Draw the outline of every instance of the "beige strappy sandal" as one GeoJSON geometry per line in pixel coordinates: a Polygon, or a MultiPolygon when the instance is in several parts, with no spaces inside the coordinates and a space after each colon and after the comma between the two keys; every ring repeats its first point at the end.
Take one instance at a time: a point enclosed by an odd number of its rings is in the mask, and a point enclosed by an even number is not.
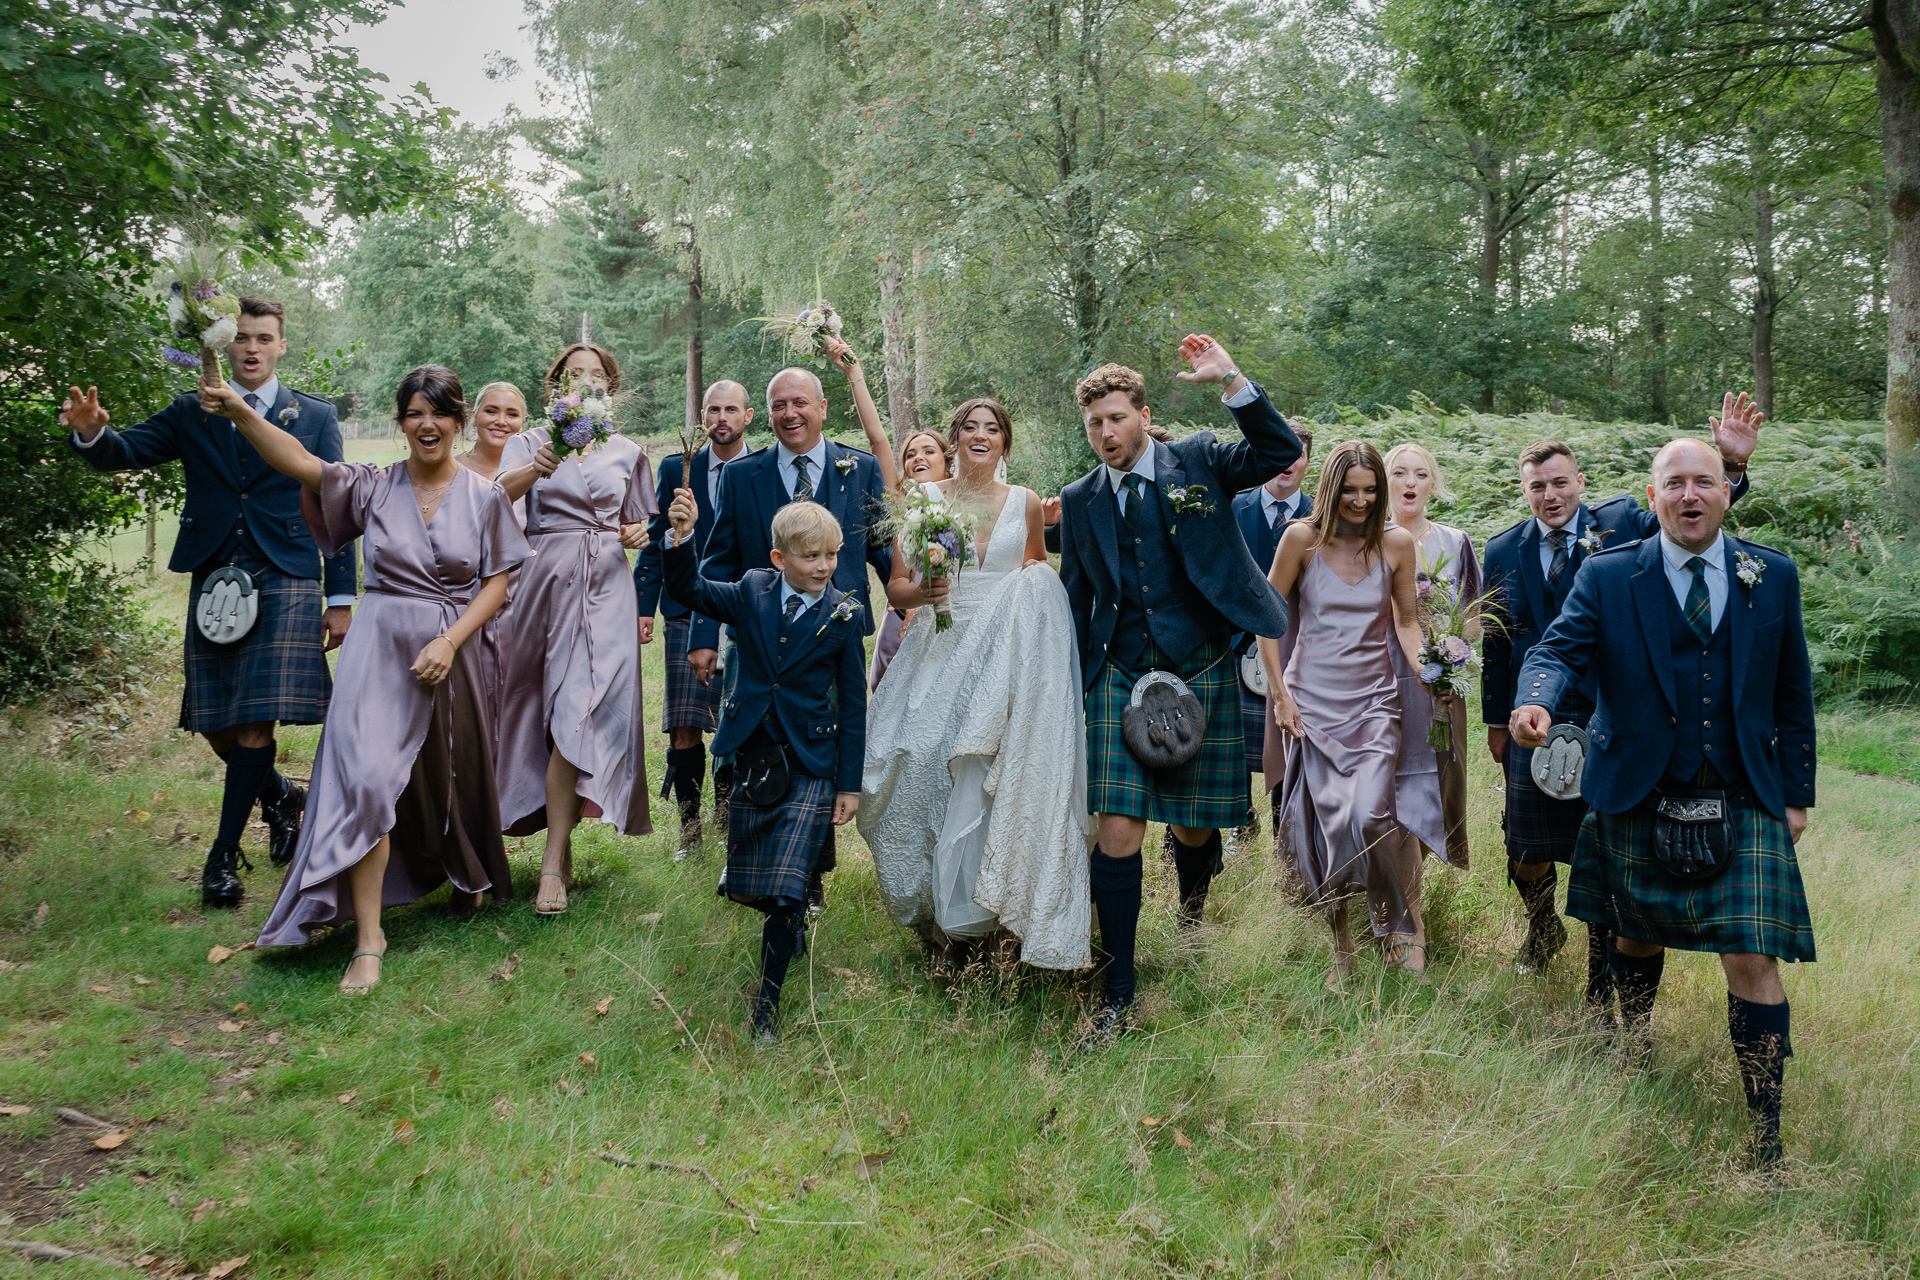
{"type": "Polygon", "coordinates": [[[357,951],[351,959],[347,968],[350,973],[355,961],[364,956],[374,956],[379,962],[379,971],[373,982],[361,984],[350,984],[345,981],[345,973],[340,989],[343,994],[356,995],[368,993],[380,982],[384,968],[384,951],[357,951]]]}
{"type": "MultiPolygon", "coordinates": [[[[535,910],[536,916],[552,918],[565,913],[569,905],[566,898],[545,896],[536,899],[535,910]]],[[[561,882],[564,891],[566,887],[566,878],[557,872],[541,872],[539,878],[541,885],[550,878],[561,882]]]]}

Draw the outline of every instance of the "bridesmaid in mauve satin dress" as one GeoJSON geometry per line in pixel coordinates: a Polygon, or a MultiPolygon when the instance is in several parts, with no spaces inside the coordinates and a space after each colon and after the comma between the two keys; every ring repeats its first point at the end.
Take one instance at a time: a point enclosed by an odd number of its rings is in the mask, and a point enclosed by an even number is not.
{"type": "MultiPolygon", "coordinates": [[[[508,489],[537,472],[526,499],[526,533],[534,552],[518,578],[499,741],[498,773],[501,816],[507,835],[524,836],[545,829],[547,835],[534,911],[547,917],[565,912],[571,873],[571,832],[582,818],[600,818],[625,836],[650,834],[636,589],[623,549],[642,549],[657,501],[650,463],[640,445],[620,435],[557,460],[550,444],[551,427],[537,427],[508,440],[501,461],[502,485],[508,489]]],[[[610,354],[591,344],[575,344],[554,363],[550,383],[570,371],[575,385],[592,384],[617,393],[619,379],[610,354]]]]}
{"type": "Polygon", "coordinates": [[[203,391],[203,401],[227,391],[216,411],[230,417],[270,465],[301,482],[303,514],[324,555],[363,537],[365,595],[339,655],[334,687],[313,769],[307,815],[285,882],[257,942],[261,947],[299,945],[324,926],[356,922],[359,945],[340,986],[361,993],[379,982],[386,945],[381,910],[416,900],[450,879],[458,891],[512,896],[493,783],[491,713],[470,641],[505,599],[508,572],[527,557],[528,545],[501,487],[454,462],[451,449],[466,409],[459,382],[449,369],[427,365],[408,374],[397,392],[396,416],[409,442],[409,459],[384,467],[319,461],[293,437],[261,419],[224,385],[203,391]]]}
{"type": "Polygon", "coordinates": [[[1262,638],[1271,704],[1265,776],[1280,780],[1276,854],[1309,904],[1327,910],[1334,935],[1334,959],[1327,985],[1338,989],[1351,974],[1355,948],[1348,927],[1348,901],[1364,895],[1375,936],[1383,939],[1388,962],[1417,972],[1426,966],[1401,854],[1405,841],[1444,843],[1436,774],[1403,774],[1399,767],[1404,732],[1423,733],[1432,713],[1430,696],[1412,676],[1421,639],[1415,613],[1414,542],[1404,530],[1385,528],[1384,464],[1372,446],[1352,441],[1332,450],[1321,477],[1312,518],[1290,524],[1277,550],[1269,581],[1292,602],[1289,644],[1262,638]]]}

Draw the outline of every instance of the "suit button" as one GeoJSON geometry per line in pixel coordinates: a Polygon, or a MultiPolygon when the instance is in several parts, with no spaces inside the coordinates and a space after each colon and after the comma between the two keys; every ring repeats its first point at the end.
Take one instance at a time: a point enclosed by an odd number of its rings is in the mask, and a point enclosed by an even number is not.
{"type": "Polygon", "coordinates": [[[1710,698],[1704,697],[1703,696],[1702,701],[1703,705],[1710,705],[1710,698]]]}
{"type": "Polygon", "coordinates": [[[1707,681],[1711,680],[1711,673],[1703,673],[1703,679],[1707,681]]]}
{"type": "Polygon", "coordinates": [[[1153,613],[1153,609],[1149,608],[1145,612],[1149,617],[1153,613]]]}
{"type": "Polygon", "coordinates": [[[1711,728],[1711,721],[1703,721],[1703,728],[1707,729],[1711,728]]]}
{"type": "Polygon", "coordinates": [[[1141,569],[1146,569],[1146,562],[1142,561],[1137,561],[1137,567],[1141,569]]]}
{"type": "Polygon", "coordinates": [[[1674,727],[1677,723],[1676,719],[1670,716],[1669,721],[1669,726],[1674,727]]]}
{"type": "Polygon", "coordinates": [[[777,682],[772,685],[772,689],[777,692],[780,688],[780,686],[777,682]]]}
{"type": "Polygon", "coordinates": [[[240,496],[243,501],[247,500],[251,496],[247,493],[243,492],[240,496]]]}

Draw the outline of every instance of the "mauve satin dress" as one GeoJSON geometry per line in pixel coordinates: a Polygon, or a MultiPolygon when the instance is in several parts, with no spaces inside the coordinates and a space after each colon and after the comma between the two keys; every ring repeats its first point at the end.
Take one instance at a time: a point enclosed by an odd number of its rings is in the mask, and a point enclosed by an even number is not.
{"type": "MultiPolygon", "coordinates": [[[[1411,725],[1402,745],[1403,771],[1436,774],[1445,836],[1444,847],[1428,845],[1429,850],[1457,869],[1466,870],[1471,863],[1466,821],[1468,784],[1466,755],[1473,745],[1468,736],[1467,699],[1455,698],[1450,715],[1452,749],[1438,752],[1427,744],[1424,725],[1416,732],[1411,725]]],[[[1484,591],[1481,568],[1469,536],[1462,530],[1430,521],[1427,537],[1416,545],[1418,576],[1424,580],[1436,572],[1452,581],[1457,597],[1464,602],[1478,601],[1484,591]]],[[[1408,825],[1431,827],[1430,816],[1408,825]]]]}
{"type": "MultiPolygon", "coordinates": [[[[1293,643],[1282,676],[1299,709],[1306,736],[1297,742],[1268,719],[1265,776],[1279,779],[1277,854],[1283,870],[1297,874],[1304,899],[1314,906],[1330,906],[1348,895],[1365,895],[1375,936],[1413,933],[1414,926],[1395,852],[1406,837],[1443,842],[1437,774],[1402,773],[1404,662],[1393,625],[1390,572],[1382,555],[1356,585],[1344,582],[1317,552],[1310,557],[1291,601],[1293,643]]],[[[1424,716],[1431,701],[1414,679],[1413,691],[1424,716]]],[[[1404,729],[1424,736],[1424,719],[1404,729]]]]}
{"type": "MultiPolygon", "coordinates": [[[[510,571],[507,601],[468,643],[480,668],[480,678],[491,709],[491,722],[497,734],[505,683],[505,670],[511,649],[513,601],[518,588],[520,570],[510,571]]],[[[515,524],[525,529],[525,498],[512,501],[515,524]]],[[[463,466],[472,467],[467,453],[459,458],[463,466]]],[[[497,739],[494,745],[497,754],[497,739]]]]}
{"type": "MultiPolygon", "coordinates": [[[[626,836],[651,833],[639,656],[637,599],[628,560],[618,541],[621,526],[647,520],[658,508],[649,459],[637,443],[617,435],[586,454],[565,456],[554,474],[536,481],[526,500],[526,534],[534,552],[519,575],[500,727],[498,769],[501,818],[507,835],[526,836],[546,828],[545,778],[551,748],[579,770],[582,819],[602,818],[626,836]]],[[[506,442],[501,470],[525,466],[548,440],[548,428],[531,428],[506,442]]]]}
{"type": "Polygon", "coordinates": [[[391,854],[382,889],[383,908],[415,901],[450,879],[460,890],[512,897],[494,790],[492,704],[486,697],[472,643],[460,646],[447,679],[429,690],[409,670],[423,647],[459,619],[487,577],[519,565],[530,549],[500,486],[461,467],[428,524],[423,524],[405,461],[384,467],[324,462],[321,493],[302,492],[302,510],[324,557],[362,537],[365,592],[339,654],[331,699],[314,765],[306,814],[293,861],[257,944],[263,947],[303,944],[315,929],[352,920],[351,893],[343,875],[391,831],[391,854]]]}

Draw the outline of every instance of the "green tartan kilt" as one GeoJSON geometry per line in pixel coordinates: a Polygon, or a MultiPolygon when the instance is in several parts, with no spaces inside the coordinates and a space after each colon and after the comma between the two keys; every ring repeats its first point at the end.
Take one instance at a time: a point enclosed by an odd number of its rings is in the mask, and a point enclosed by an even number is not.
{"type": "Polygon", "coordinates": [[[1721,953],[1756,953],[1788,961],[1816,960],[1812,925],[1803,884],[1787,825],[1744,794],[1730,799],[1734,858],[1726,873],[1708,884],[1685,883],[1665,873],[1652,853],[1655,814],[1652,800],[1619,814],[1589,813],[1583,823],[1573,856],[1566,913],[1583,921],[1610,926],[1619,936],[1681,950],[1721,953]]]}
{"type": "Polygon", "coordinates": [[[1207,642],[1184,662],[1175,665],[1150,641],[1131,674],[1104,663],[1084,699],[1088,744],[1088,801],[1090,812],[1134,816],[1150,821],[1195,828],[1236,828],[1251,821],[1250,788],[1237,668],[1223,638],[1207,642]],[[1138,677],[1155,668],[1179,674],[1200,701],[1207,717],[1208,733],[1199,755],[1176,770],[1149,771],[1131,754],[1122,737],[1121,720],[1138,677]]]}

